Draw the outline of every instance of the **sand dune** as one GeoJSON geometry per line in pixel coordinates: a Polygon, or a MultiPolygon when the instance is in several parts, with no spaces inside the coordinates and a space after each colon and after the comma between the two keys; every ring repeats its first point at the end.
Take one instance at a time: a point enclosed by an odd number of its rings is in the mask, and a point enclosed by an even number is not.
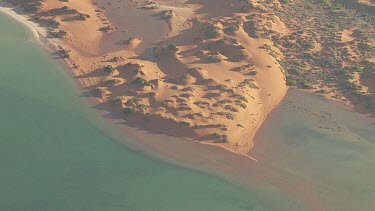
{"type": "Polygon", "coordinates": [[[156,131],[181,137],[198,142],[222,147],[236,153],[247,153],[253,146],[253,137],[267,115],[281,100],[286,92],[285,77],[275,55],[263,46],[271,46],[274,52],[278,52],[271,40],[254,37],[248,27],[251,21],[249,17],[254,15],[273,20],[274,29],[286,34],[286,28],[276,16],[255,3],[248,5],[240,1],[219,1],[213,4],[205,0],[185,1],[160,1],[156,2],[138,1],[120,1],[108,3],[87,0],[66,2],[50,0],[45,0],[40,10],[29,15],[41,23],[58,23],[58,27],[47,27],[48,33],[58,34],[60,38],[51,38],[59,47],[59,52],[72,66],[75,74],[85,88],[98,97],[101,103],[106,104],[109,111],[115,113],[128,122],[156,131]]]}

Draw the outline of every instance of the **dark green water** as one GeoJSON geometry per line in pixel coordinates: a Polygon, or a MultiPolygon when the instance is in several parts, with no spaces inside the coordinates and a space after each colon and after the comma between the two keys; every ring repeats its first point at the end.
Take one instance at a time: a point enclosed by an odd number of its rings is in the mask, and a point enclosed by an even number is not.
{"type": "Polygon", "coordinates": [[[0,82],[0,211],[98,211],[165,210],[267,210],[249,191],[209,175],[162,162],[151,158],[139,152],[133,151],[119,144],[107,129],[100,121],[94,122],[87,111],[88,106],[83,103],[79,92],[70,78],[60,66],[31,42],[27,30],[10,18],[0,15],[0,82]]]}

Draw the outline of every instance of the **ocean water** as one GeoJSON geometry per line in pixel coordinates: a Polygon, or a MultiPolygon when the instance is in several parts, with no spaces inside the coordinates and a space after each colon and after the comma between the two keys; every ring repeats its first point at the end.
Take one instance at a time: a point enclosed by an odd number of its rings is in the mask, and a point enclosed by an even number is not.
{"type": "MultiPolygon", "coordinates": [[[[301,211],[306,210],[375,211],[375,127],[374,120],[352,112],[314,96],[291,89],[281,105],[272,112],[256,136],[255,147],[250,154],[257,159],[256,163],[241,159],[234,159],[231,154],[214,154],[219,156],[213,162],[225,167],[227,173],[238,174],[247,184],[232,183],[225,179],[216,173],[206,173],[166,162],[150,156],[143,151],[122,143],[131,143],[118,130],[103,119],[86,102],[81,92],[65,69],[33,43],[29,33],[23,26],[6,16],[0,15],[0,26],[4,26],[0,31],[0,211],[113,211],[162,210],[231,211],[242,210],[301,211]]],[[[213,157],[203,157],[200,163],[208,163],[213,157]]],[[[212,149],[205,150],[197,145],[202,153],[217,151],[212,149]]]]}
{"type": "Polygon", "coordinates": [[[260,166],[267,166],[281,180],[286,179],[292,187],[307,195],[301,197],[309,199],[322,209],[327,210],[350,211],[354,210],[363,211],[375,211],[375,120],[358,113],[354,113],[341,106],[335,105],[317,96],[294,90],[290,90],[281,105],[270,114],[265,124],[258,133],[255,142],[255,148],[251,154],[257,158],[260,166]]]}
{"type": "Polygon", "coordinates": [[[88,105],[84,103],[79,90],[64,69],[33,43],[26,29],[6,16],[0,15],[0,104],[0,211],[87,211],[178,210],[224,210],[268,210],[267,206],[260,201],[251,191],[208,174],[166,163],[150,157],[139,151],[131,149],[119,143],[115,128],[110,127],[92,112],[88,105]]]}

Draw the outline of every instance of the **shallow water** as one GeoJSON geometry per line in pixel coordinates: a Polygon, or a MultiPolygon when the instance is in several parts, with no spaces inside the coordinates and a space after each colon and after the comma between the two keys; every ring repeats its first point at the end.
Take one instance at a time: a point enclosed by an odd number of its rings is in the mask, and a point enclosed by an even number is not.
{"type": "MultiPolygon", "coordinates": [[[[47,210],[107,211],[126,210],[289,210],[303,211],[308,208],[316,210],[352,210],[371,211],[375,209],[375,146],[374,121],[327,102],[315,96],[293,90],[289,91],[281,106],[272,113],[257,135],[254,149],[250,154],[259,160],[256,164],[246,159],[218,149],[194,144],[177,142],[188,162],[194,160],[197,169],[209,168],[235,175],[229,179],[243,178],[247,184],[234,184],[221,179],[224,175],[215,176],[164,162],[122,143],[133,143],[132,139],[123,141],[123,135],[91,110],[66,71],[30,41],[27,30],[7,17],[0,15],[0,26],[6,26],[6,30],[0,30],[0,210],[14,211],[47,210]]],[[[161,148],[168,147],[165,143],[161,148]]]]}
{"type": "Polygon", "coordinates": [[[259,161],[259,165],[265,165],[272,169],[280,175],[285,174],[290,178],[295,178],[301,181],[300,184],[305,184],[310,188],[311,196],[317,199],[325,210],[353,210],[370,211],[375,210],[375,130],[374,119],[368,118],[363,115],[351,112],[340,106],[335,105],[310,94],[304,93],[294,90],[290,90],[280,107],[270,114],[266,122],[256,136],[255,148],[252,153],[259,161]]]}
{"type": "Polygon", "coordinates": [[[152,210],[268,210],[261,202],[249,191],[213,176],[153,159],[139,151],[132,150],[119,144],[116,132],[88,109],[70,77],[63,69],[30,41],[27,30],[7,17],[0,15],[0,26],[7,26],[0,31],[0,201],[0,210],[8,211],[73,210],[81,211],[152,210]]]}

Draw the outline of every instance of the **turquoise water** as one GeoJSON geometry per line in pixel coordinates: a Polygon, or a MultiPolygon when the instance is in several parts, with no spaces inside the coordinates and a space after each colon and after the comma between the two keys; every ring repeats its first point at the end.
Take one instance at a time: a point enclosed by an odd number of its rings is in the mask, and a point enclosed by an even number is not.
{"type": "MultiPolygon", "coordinates": [[[[81,96],[81,93],[64,69],[33,43],[26,29],[9,18],[0,14],[0,26],[6,26],[6,30],[0,29],[0,211],[73,211],[184,210],[225,211],[248,210],[289,210],[302,211],[308,208],[312,210],[367,211],[375,210],[375,127],[374,120],[351,112],[308,94],[292,90],[287,95],[281,106],[272,113],[257,135],[254,149],[250,154],[259,160],[255,163],[230,158],[232,154],[220,154],[213,161],[224,165],[228,172],[238,172],[249,184],[246,188],[226,181],[215,176],[164,162],[149,156],[138,150],[123,145],[123,135],[92,111],[81,96]]],[[[124,141],[132,144],[132,139],[124,141]]]]}
{"type": "Polygon", "coordinates": [[[164,210],[268,210],[257,198],[247,190],[207,174],[165,163],[123,146],[117,141],[111,129],[107,130],[99,120],[93,121],[83,101],[70,76],[54,61],[29,40],[27,30],[7,17],[0,15],[0,26],[7,26],[0,31],[0,192],[0,211],[71,211],[164,210]]]}
{"type": "Polygon", "coordinates": [[[303,192],[307,194],[301,197],[312,198],[325,210],[337,210],[342,211],[346,210],[371,211],[375,210],[375,120],[347,110],[343,107],[334,105],[316,96],[294,90],[290,90],[280,107],[271,113],[265,124],[257,134],[253,156],[257,157],[260,165],[267,166],[282,180],[285,176],[297,189],[304,186],[303,192]]]}

